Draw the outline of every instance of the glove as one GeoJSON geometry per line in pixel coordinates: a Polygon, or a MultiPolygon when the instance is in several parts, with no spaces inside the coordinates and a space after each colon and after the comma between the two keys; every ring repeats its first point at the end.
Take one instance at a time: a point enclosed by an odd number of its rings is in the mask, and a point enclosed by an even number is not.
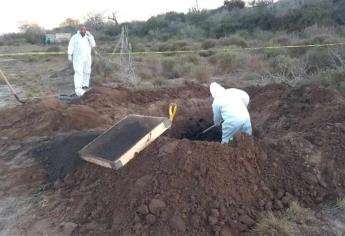
{"type": "Polygon", "coordinates": [[[87,31],[85,35],[86,35],[87,39],[91,45],[91,38],[93,37],[90,32],[87,31]]]}
{"type": "Polygon", "coordinates": [[[71,63],[72,62],[73,58],[71,54],[68,54],[68,59],[71,63]]]}

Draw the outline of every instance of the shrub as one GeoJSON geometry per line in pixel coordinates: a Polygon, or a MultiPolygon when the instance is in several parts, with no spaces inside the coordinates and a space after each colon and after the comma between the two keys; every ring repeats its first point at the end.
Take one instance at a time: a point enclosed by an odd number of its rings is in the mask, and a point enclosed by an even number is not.
{"type": "Polygon", "coordinates": [[[170,59],[165,59],[163,60],[161,66],[162,64],[162,75],[167,78],[170,79],[178,78],[179,76],[179,74],[177,70],[176,69],[176,63],[175,59],[171,58],[172,59],[168,58],[170,59]]]}
{"type": "Polygon", "coordinates": [[[200,65],[193,68],[193,77],[197,79],[198,81],[203,82],[208,82],[210,80],[211,74],[211,68],[209,66],[205,65],[200,65]]]}
{"type": "Polygon", "coordinates": [[[213,39],[209,39],[204,41],[203,42],[201,45],[202,50],[203,49],[207,49],[212,48],[216,46],[216,40],[213,39]]]}
{"type": "Polygon", "coordinates": [[[270,67],[270,71],[273,73],[289,74],[289,72],[295,62],[296,59],[294,59],[288,56],[284,55],[279,55],[279,56],[272,58],[269,63],[270,67]]]}
{"type": "Polygon", "coordinates": [[[288,50],[290,49],[282,48],[266,48],[262,50],[263,53],[266,59],[272,58],[282,55],[287,55],[287,50],[288,50]]]}
{"type": "Polygon", "coordinates": [[[285,36],[279,36],[275,38],[272,39],[272,41],[273,45],[279,45],[283,46],[290,45],[291,41],[289,36],[283,35],[285,36]]]}
{"type": "Polygon", "coordinates": [[[202,57],[209,57],[215,54],[215,52],[211,50],[209,50],[205,51],[199,52],[199,56],[202,57]]]}
{"type": "Polygon", "coordinates": [[[344,88],[345,82],[345,68],[341,67],[340,67],[333,69],[329,69],[323,70],[316,75],[315,77],[316,81],[320,82],[323,85],[327,87],[331,87],[339,90],[340,92],[345,93],[345,86],[344,88]]]}
{"type": "Polygon", "coordinates": [[[240,61],[236,54],[232,52],[222,52],[212,56],[209,58],[209,62],[214,65],[215,65],[218,72],[222,72],[227,73],[233,71],[240,63],[240,61]]]}
{"type": "Polygon", "coordinates": [[[224,46],[235,45],[239,47],[245,48],[248,47],[247,41],[243,38],[239,36],[232,36],[230,37],[222,38],[219,40],[220,44],[224,46]]]}
{"type": "Polygon", "coordinates": [[[184,40],[180,40],[178,41],[172,42],[171,50],[174,51],[179,51],[190,50],[188,42],[184,40]]]}
{"type": "Polygon", "coordinates": [[[317,71],[323,69],[331,68],[335,66],[334,61],[333,61],[331,56],[327,49],[314,48],[310,50],[309,50],[306,56],[307,56],[309,63],[310,69],[313,73],[313,71],[317,71]]]}
{"type": "Polygon", "coordinates": [[[183,57],[182,58],[183,61],[186,61],[191,63],[195,65],[198,65],[200,62],[200,57],[198,55],[194,54],[189,54],[183,57]]]}
{"type": "Polygon", "coordinates": [[[50,47],[45,51],[50,52],[60,52],[61,50],[59,46],[52,46],[50,47]]]}

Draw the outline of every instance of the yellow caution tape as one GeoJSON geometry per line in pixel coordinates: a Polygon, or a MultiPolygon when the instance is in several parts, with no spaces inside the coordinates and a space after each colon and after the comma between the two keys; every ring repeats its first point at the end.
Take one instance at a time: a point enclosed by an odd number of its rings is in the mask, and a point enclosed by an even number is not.
{"type": "MultiPolygon", "coordinates": [[[[158,54],[175,54],[196,53],[207,52],[211,51],[216,52],[220,52],[243,51],[247,50],[251,51],[256,50],[271,49],[298,48],[321,47],[330,47],[341,46],[345,45],[345,41],[341,43],[318,44],[293,45],[281,46],[270,46],[258,47],[236,48],[223,48],[192,50],[184,50],[170,51],[142,52],[120,53],[106,53],[103,55],[129,55],[129,54],[133,56],[139,55],[158,54]]],[[[18,56],[51,55],[65,55],[68,53],[64,52],[26,52],[24,53],[8,53],[0,54],[0,57],[18,56]]]]}
{"type": "Polygon", "coordinates": [[[177,105],[174,103],[170,103],[169,108],[169,118],[171,122],[173,122],[177,109],[177,105]]]}

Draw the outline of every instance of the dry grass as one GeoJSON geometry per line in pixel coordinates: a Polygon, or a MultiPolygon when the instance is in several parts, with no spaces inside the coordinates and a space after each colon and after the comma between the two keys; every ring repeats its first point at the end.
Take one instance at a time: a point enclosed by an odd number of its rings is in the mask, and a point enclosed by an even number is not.
{"type": "Polygon", "coordinates": [[[310,216],[311,214],[309,209],[301,207],[297,202],[292,202],[290,206],[287,210],[285,214],[285,217],[287,220],[299,223],[305,222],[310,216]]]}
{"type": "Polygon", "coordinates": [[[255,230],[254,231],[260,235],[274,235],[289,236],[291,235],[289,231],[289,222],[284,218],[276,217],[273,213],[269,213],[265,215],[262,215],[259,221],[256,226],[255,230]]]}
{"type": "Polygon", "coordinates": [[[336,204],[337,208],[344,210],[345,210],[345,198],[341,198],[343,199],[337,199],[337,200],[336,204]]]}
{"type": "Polygon", "coordinates": [[[311,221],[316,220],[311,210],[306,208],[301,207],[297,202],[292,202],[290,206],[284,214],[277,216],[270,212],[270,213],[261,216],[255,228],[254,232],[260,235],[270,235],[289,236],[295,235],[299,230],[299,226],[303,227],[307,225],[308,220],[311,221]]]}

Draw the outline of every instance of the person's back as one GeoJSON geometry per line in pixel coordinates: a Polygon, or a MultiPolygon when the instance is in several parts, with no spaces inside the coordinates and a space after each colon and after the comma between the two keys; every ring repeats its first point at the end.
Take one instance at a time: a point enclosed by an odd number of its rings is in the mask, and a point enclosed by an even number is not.
{"type": "Polygon", "coordinates": [[[235,96],[241,99],[243,103],[246,107],[248,107],[250,100],[250,98],[248,94],[244,91],[240,89],[232,88],[228,88],[230,89],[226,89],[226,92],[235,96]]]}
{"type": "Polygon", "coordinates": [[[216,96],[214,100],[214,103],[218,105],[220,109],[223,118],[224,120],[224,116],[227,117],[232,117],[245,118],[249,117],[249,113],[241,97],[239,97],[237,93],[233,93],[232,91],[225,91],[225,93],[221,96],[216,96]]]}

